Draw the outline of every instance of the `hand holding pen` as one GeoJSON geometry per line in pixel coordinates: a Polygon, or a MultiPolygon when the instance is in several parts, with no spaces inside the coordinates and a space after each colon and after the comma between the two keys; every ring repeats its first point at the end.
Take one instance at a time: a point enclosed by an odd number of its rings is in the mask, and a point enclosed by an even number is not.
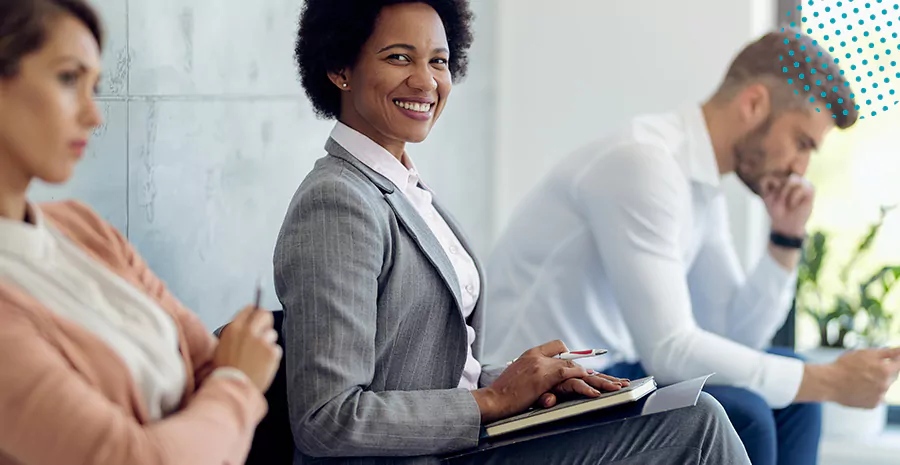
{"type": "Polygon", "coordinates": [[[254,302],[254,309],[258,310],[262,310],[260,306],[261,304],[261,295],[262,293],[261,284],[258,280],[257,284],[254,302]]]}
{"type": "Polygon", "coordinates": [[[273,328],[273,313],[261,309],[261,286],[257,284],[253,305],[246,307],[239,312],[231,323],[222,331],[213,362],[216,367],[232,367],[241,371],[263,392],[267,391],[278,369],[282,355],[282,350],[277,344],[278,334],[273,328]]]}

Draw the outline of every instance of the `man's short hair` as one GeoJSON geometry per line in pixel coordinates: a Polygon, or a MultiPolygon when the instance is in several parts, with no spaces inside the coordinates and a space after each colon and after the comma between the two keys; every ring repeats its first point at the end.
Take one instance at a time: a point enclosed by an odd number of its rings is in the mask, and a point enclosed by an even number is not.
{"type": "Polygon", "coordinates": [[[802,108],[816,108],[832,116],[837,127],[844,129],[851,127],[859,117],[853,92],[839,65],[839,60],[834,58],[818,42],[794,29],[785,28],[782,32],[772,32],[745,47],[733,61],[715,98],[730,99],[749,84],[764,83],[771,92],[774,111],[802,108]]]}

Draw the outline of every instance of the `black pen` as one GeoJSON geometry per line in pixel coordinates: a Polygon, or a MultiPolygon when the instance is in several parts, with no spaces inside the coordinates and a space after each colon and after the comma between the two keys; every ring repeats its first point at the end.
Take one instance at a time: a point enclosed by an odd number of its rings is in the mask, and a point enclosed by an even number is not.
{"type": "Polygon", "coordinates": [[[261,310],[260,306],[261,304],[261,284],[259,280],[257,282],[255,298],[254,309],[259,310],[261,310]]]}

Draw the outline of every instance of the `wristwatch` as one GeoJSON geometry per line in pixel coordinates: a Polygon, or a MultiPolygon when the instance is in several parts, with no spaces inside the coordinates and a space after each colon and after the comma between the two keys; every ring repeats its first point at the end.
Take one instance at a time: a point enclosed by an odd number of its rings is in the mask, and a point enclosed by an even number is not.
{"type": "Polygon", "coordinates": [[[775,245],[781,247],[793,249],[802,249],[805,241],[805,237],[796,237],[784,235],[774,231],[770,232],[770,242],[775,245]]]}

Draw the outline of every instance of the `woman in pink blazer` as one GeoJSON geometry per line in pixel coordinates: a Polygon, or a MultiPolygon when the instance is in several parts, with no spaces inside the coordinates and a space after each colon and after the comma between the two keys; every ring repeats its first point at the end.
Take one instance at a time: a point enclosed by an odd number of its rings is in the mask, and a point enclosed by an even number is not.
{"type": "Polygon", "coordinates": [[[263,394],[271,382],[281,357],[270,314],[248,307],[240,312],[220,341],[215,339],[166,289],[123,236],[84,205],[72,202],[36,206],[26,200],[26,190],[34,179],[61,184],[70,178],[90,135],[102,120],[93,99],[100,72],[101,29],[96,15],[85,0],[1,0],[0,5],[0,465],[130,465],[153,464],[216,465],[242,463],[250,447],[253,431],[267,410],[263,394]]]}

